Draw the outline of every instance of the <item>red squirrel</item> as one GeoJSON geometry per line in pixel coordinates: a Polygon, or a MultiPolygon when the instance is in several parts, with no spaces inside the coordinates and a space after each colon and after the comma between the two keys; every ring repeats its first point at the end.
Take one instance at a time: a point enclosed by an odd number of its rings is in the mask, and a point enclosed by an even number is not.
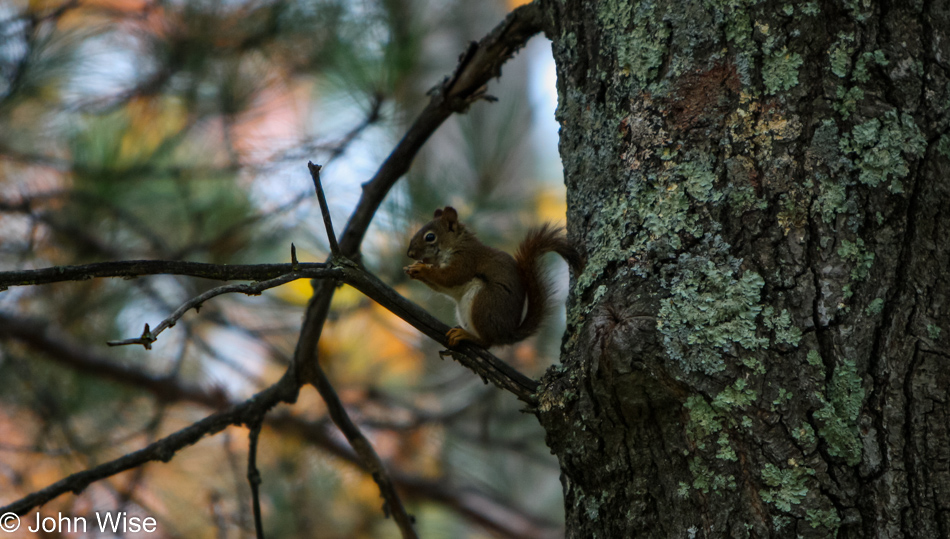
{"type": "Polygon", "coordinates": [[[419,280],[435,291],[449,296],[456,302],[459,327],[447,331],[448,344],[453,347],[465,339],[485,347],[515,343],[527,338],[537,330],[545,314],[550,289],[538,266],[539,257],[548,252],[556,252],[565,259],[577,276],[583,269],[583,258],[560,229],[547,224],[531,230],[521,243],[514,257],[503,251],[484,245],[466,226],[459,222],[456,210],[449,206],[435,210],[434,219],[417,231],[411,240],[407,255],[416,261],[403,269],[410,278],[419,280]]]}

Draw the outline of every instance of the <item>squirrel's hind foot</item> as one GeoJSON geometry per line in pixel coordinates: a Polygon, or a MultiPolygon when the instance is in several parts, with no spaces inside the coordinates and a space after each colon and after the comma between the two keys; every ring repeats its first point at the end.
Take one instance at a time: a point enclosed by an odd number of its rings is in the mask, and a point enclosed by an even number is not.
{"type": "Polygon", "coordinates": [[[449,330],[446,334],[448,341],[448,346],[453,347],[457,346],[461,341],[469,341],[484,347],[487,347],[481,339],[462,328],[456,327],[449,330]]]}

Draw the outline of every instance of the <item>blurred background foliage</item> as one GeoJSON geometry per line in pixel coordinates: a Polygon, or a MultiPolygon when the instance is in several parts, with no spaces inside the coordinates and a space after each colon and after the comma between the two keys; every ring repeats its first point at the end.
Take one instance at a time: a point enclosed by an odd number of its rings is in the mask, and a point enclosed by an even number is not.
{"type": "MultiPolygon", "coordinates": [[[[325,165],[323,178],[338,232],[376,168],[427,101],[426,92],[450,72],[467,43],[484,35],[519,1],[386,0],[0,1],[0,271],[129,259],[176,259],[222,263],[288,262],[293,241],[301,261],[323,261],[328,253],[306,161],[325,165]]],[[[150,350],[105,347],[106,340],[138,336],[145,322],[155,325],[185,300],[219,283],[162,275],[134,280],[100,280],[8,289],[0,297],[0,427],[0,506],[77,471],[123,455],[274,383],[289,363],[311,286],[303,280],[254,297],[222,296],[187,315],[150,350]]],[[[346,286],[337,292],[320,344],[321,361],[351,412],[397,477],[423,537],[544,537],[561,527],[562,502],[556,462],[544,445],[542,430],[511,396],[500,393],[451,361],[440,361],[435,343],[346,286]]],[[[504,68],[503,77],[488,88],[498,103],[479,103],[441,127],[389,198],[363,244],[363,259],[371,271],[444,320],[452,321],[452,304],[402,275],[408,238],[435,208],[451,203],[488,244],[512,250],[527,227],[543,220],[563,221],[564,206],[553,119],[537,89],[554,92],[542,66],[551,61],[549,47],[540,37],[504,68]]],[[[265,530],[273,537],[396,537],[398,532],[382,513],[375,483],[357,467],[315,393],[306,389],[296,406],[276,409],[262,432],[260,452],[265,530]]],[[[62,496],[41,509],[44,514],[122,510],[158,518],[162,537],[253,537],[246,472],[247,430],[232,428],[181,452],[168,464],[153,464],[93,485],[77,496],[62,496]]],[[[535,377],[557,359],[563,314],[557,314],[539,338],[497,352],[522,371],[535,377]]],[[[562,263],[551,270],[566,284],[562,263]]]]}

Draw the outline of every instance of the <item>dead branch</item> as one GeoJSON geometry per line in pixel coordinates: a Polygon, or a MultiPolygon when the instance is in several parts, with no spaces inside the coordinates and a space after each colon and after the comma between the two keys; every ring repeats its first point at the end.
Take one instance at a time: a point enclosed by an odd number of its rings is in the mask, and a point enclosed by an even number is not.
{"type": "Polygon", "coordinates": [[[281,380],[246,401],[223,412],[216,413],[132,453],[83,471],[75,473],[0,509],[0,513],[12,512],[21,515],[67,492],[79,493],[92,483],[154,461],[168,462],[179,450],[194,444],[207,435],[217,433],[229,426],[246,424],[282,402],[295,403],[299,389],[291,376],[285,375],[281,380]]]}

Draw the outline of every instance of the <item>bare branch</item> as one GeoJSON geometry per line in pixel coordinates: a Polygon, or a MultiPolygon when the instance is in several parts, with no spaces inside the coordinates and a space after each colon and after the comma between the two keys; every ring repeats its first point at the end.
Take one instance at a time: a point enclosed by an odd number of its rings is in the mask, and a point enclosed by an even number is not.
{"type": "Polygon", "coordinates": [[[259,488],[261,481],[261,476],[256,464],[257,449],[259,436],[263,420],[263,415],[252,420],[250,424],[248,462],[247,478],[251,488],[253,512],[256,535],[257,539],[264,539],[262,519],[260,503],[259,488]]]}
{"type": "Polygon", "coordinates": [[[242,293],[248,295],[259,295],[265,290],[277,287],[287,283],[305,277],[298,273],[291,273],[265,281],[260,281],[250,284],[229,284],[214,288],[190,299],[184,303],[169,316],[160,323],[154,330],[150,330],[149,325],[145,324],[144,331],[140,337],[116,341],[107,341],[108,346],[118,346],[139,344],[150,350],[151,345],[164,330],[172,326],[190,309],[199,309],[204,302],[217,296],[229,293],[242,293]]]}
{"type": "MultiPolygon", "coordinates": [[[[135,260],[108,262],[71,266],[57,266],[41,269],[8,271],[0,272],[0,291],[12,286],[21,286],[45,284],[68,281],[78,281],[106,277],[116,277],[133,278],[150,275],[166,274],[199,277],[221,281],[240,280],[250,280],[259,281],[276,278],[297,271],[309,271],[327,268],[325,263],[298,263],[296,267],[292,264],[273,264],[239,265],[215,264],[168,260],[135,260]]],[[[303,277],[314,278],[309,274],[303,277]]]]}
{"type": "Polygon", "coordinates": [[[335,235],[327,202],[320,178],[321,165],[316,165],[308,161],[308,166],[314,185],[326,229],[330,250],[332,255],[336,256],[340,255],[340,248],[335,235]]]}
{"type": "MultiPolygon", "coordinates": [[[[269,157],[268,162],[254,167],[258,172],[271,167],[276,163],[288,162],[302,160],[318,151],[325,152],[329,154],[323,161],[324,166],[329,165],[345,153],[353,142],[368,128],[378,122],[382,117],[381,109],[385,101],[385,95],[377,94],[373,98],[371,103],[362,121],[334,142],[322,141],[311,141],[302,143],[269,157]]],[[[289,203],[289,207],[295,206],[304,200],[303,196],[296,198],[289,203]]],[[[279,212],[288,209],[288,205],[284,205],[275,211],[279,212]]]]}
{"type": "Polygon", "coordinates": [[[12,512],[21,515],[67,492],[79,493],[92,483],[154,461],[168,462],[180,449],[194,444],[207,435],[217,433],[229,426],[245,424],[282,402],[291,403],[296,401],[298,390],[292,376],[285,375],[281,380],[246,401],[223,412],[214,414],[153,443],[141,449],[100,465],[71,475],[8,505],[0,508],[0,513],[12,512]]]}
{"type": "Polygon", "coordinates": [[[485,98],[485,86],[490,79],[500,76],[501,66],[517,52],[529,39],[542,30],[543,18],[540,2],[536,0],[512,11],[506,18],[478,43],[473,42],[468,49],[460,58],[460,62],[452,76],[444,81],[438,90],[451,101],[449,105],[455,107],[456,111],[463,112],[475,100],[485,98]]]}
{"type": "MultiPolygon", "coordinates": [[[[394,471],[392,478],[409,497],[433,500],[452,508],[460,514],[506,537],[529,539],[551,539],[564,536],[564,532],[552,521],[531,516],[505,502],[477,490],[452,485],[449,478],[422,478],[394,471]]],[[[283,432],[294,432],[303,439],[320,446],[342,459],[357,464],[362,462],[352,450],[334,438],[329,436],[327,430],[318,423],[305,421],[286,413],[277,413],[268,418],[268,425],[283,432]]]]}

